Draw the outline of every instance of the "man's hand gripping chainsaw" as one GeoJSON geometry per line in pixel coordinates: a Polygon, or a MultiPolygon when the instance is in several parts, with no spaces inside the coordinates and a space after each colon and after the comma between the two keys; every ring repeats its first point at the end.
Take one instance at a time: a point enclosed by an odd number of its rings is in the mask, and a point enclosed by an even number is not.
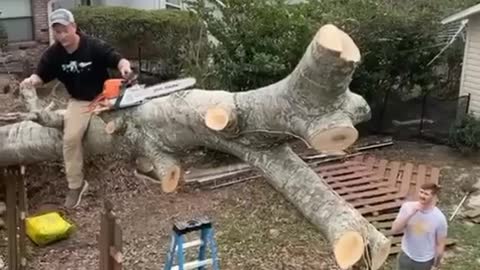
{"type": "Polygon", "coordinates": [[[157,84],[147,87],[137,84],[135,75],[131,75],[128,79],[118,79],[120,78],[109,79],[105,81],[102,93],[99,95],[89,104],[87,112],[99,113],[103,111],[114,110],[140,105],[151,99],[161,97],[193,86],[197,81],[193,78],[187,78],[169,81],[157,84]]]}

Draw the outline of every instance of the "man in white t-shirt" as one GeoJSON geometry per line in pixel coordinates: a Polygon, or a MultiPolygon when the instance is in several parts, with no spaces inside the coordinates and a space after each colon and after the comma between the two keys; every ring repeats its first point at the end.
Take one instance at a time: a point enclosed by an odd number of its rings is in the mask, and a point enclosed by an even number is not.
{"type": "Polygon", "coordinates": [[[401,251],[398,257],[398,270],[434,270],[439,268],[444,251],[447,234],[448,226],[446,217],[436,205],[438,192],[441,188],[436,184],[428,183],[421,186],[419,194],[419,199],[416,201],[405,202],[402,206],[398,215],[392,226],[392,232],[396,234],[403,232],[401,251]]]}

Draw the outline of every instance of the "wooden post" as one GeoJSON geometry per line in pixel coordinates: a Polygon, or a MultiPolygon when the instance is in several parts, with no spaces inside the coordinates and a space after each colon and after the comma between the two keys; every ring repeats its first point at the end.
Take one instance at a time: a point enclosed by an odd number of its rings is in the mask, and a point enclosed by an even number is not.
{"type": "Polygon", "coordinates": [[[27,204],[27,199],[25,177],[25,167],[21,165],[20,172],[20,176],[17,183],[18,195],[18,202],[19,226],[19,256],[20,262],[19,262],[21,270],[25,270],[27,265],[26,252],[26,219],[28,211],[27,204]]]}
{"type": "Polygon", "coordinates": [[[26,270],[26,249],[25,244],[26,240],[25,221],[27,214],[25,184],[25,166],[10,166],[12,167],[2,168],[0,176],[5,186],[6,200],[6,221],[8,240],[8,270],[26,270]]]}
{"type": "Polygon", "coordinates": [[[424,120],[426,112],[427,100],[428,95],[426,92],[424,95],[423,93],[422,101],[421,116],[421,120],[419,128],[419,135],[421,135],[423,134],[424,124],[424,120]]]}
{"type": "Polygon", "coordinates": [[[104,206],[104,210],[101,217],[101,227],[99,243],[100,255],[100,270],[121,270],[123,265],[122,242],[122,231],[120,226],[117,221],[116,217],[113,211],[113,207],[110,201],[105,201],[104,206]]]}
{"type": "Polygon", "coordinates": [[[16,183],[18,179],[14,169],[9,167],[3,170],[3,180],[5,184],[6,188],[6,214],[7,218],[6,222],[8,239],[8,270],[18,270],[17,249],[17,209],[17,196],[16,183]]]}

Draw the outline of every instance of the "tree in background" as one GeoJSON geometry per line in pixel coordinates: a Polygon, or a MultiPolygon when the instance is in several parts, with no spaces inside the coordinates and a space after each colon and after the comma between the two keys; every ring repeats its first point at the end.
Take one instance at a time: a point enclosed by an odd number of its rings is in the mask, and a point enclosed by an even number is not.
{"type": "MultiPolygon", "coordinates": [[[[209,32],[217,41],[211,51],[214,67],[214,77],[218,79],[222,88],[240,91],[271,84],[291,72],[315,31],[321,24],[332,23],[344,29],[357,43],[362,53],[362,62],[355,75],[351,86],[352,90],[363,95],[368,99],[380,96],[387,91],[394,90],[408,96],[412,90],[416,89],[423,93],[444,88],[452,84],[451,80],[444,80],[446,72],[451,79],[458,81],[463,50],[461,43],[436,60],[433,65],[427,65],[440,51],[444,44],[437,39],[442,27],[440,21],[450,14],[473,5],[477,1],[469,0],[400,1],[372,0],[310,0],[291,5],[287,0],[225,0],[220,3],[216,1],[190,1],[190,6],[205,22],[209,32]],[[448,71],[438,72],[438,66],[446,67],[448,71]]],[[[453,90],[458,90],[457,84],[453,83],[453,90]]]]}

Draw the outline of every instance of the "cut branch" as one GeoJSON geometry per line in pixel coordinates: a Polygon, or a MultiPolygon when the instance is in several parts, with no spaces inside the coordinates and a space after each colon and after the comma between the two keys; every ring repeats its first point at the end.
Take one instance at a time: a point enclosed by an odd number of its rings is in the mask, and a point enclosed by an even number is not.
{"type": "Polygon", "coordinates": [[[179,161],[170,154],[164,152],[153,142],[148,139],[144,141],[143,148],[144,156],[140,156],[136,161],[137,169],[136,173],[137,177],[145,178],[154,183],[160,184],[164,192],[169,193],[174,192],[184,176],[184,172],[181,167],[179,161]]]}
{"type": "Polygon", "coordinates": [[[262,151],[256,151],[252,149],[246,149],[242,146],[231,142],[215,142],[216,149],[229,152],[235,155],[256,167],[265,174],[266,178],[272,186],[280,192],[301,211],[303,215],[319,228],[333,246],[334,255],[339,266],[343,269],[347,269],[359,261],[364,256],[368,255],[363,253],[367,245],[370,251],[371,260],[374,264],[371,269],[378,269],[388,257],[391,244],[389,240],[367,221],[349,204],[345,201],[318,176],[310,167],[287,146],[282,146],[274,150],[262,151]]]}
{"type": "MultiPolygon", "coordinates": [[[[348,147],[359,137],[354,125],[370,119],[370,109],[363,97],[351,92],[348,88],[354,71],[360,60],[360,51],[348,35],[333,25],[327,25],[320,28],[292,73],[281,81],[261,88],[239,93],[217,90],[192,89],[152,100],[139,106],[116,111],[109,111],[93,116],[85,137],[85,151],[86,155],[103,154],[125,150],[128,155],[137,157],[137,172],[150,176],[153,181],[161,184],[164,192],[173,192],[184,175],[179,158],[193,150],[206,147],[235,155],[259,168],[267,177],[269,182],[301,211],[330,241],[338,264],[345,268],[357,263],[368,246],[375,270],[383,264],[389,252],[390,242],[339,196],[298,157],[288,147],[277,147],[292,137],[300,139],[318,150],[339,151],[348,147]]],[[[0,166],[21,165],[62,159],[62,114],[57,111],[43,110],[35,91],[22,91],[30,112],[41,116],[35,119],[0,127],[0,166]]]]}

